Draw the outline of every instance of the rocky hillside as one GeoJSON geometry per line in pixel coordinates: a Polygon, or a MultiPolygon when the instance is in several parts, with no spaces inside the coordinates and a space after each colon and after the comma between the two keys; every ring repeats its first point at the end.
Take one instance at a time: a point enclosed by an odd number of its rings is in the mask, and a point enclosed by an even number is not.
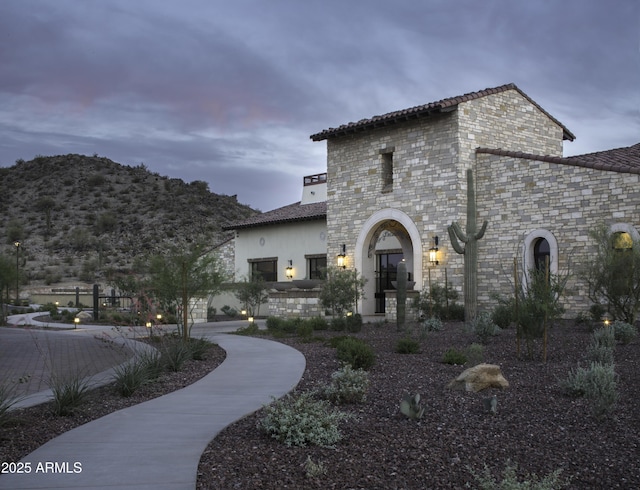
{"type": "Polygon", "coordinates": [[[195,242],[216,245],[228,237],[220,228],[230,222],[248,217],[256,212],[249,207],[238,203],[235,196],[218,195],[210,192],[207,183],[199,181],[190,183],[152,173],[143,165],[133,167],[119,164],[106,158],[71,155],[39,157],[27,162],[18,160],[11,168],[0,168],[0,254],[15,258],[15,239],[21,242],[21,273],[29,286],[48,285],[78,280],[90,283],[101,280],[109,269],[127,269],[139,258],[164,249],[168,246],[195,242]]]}

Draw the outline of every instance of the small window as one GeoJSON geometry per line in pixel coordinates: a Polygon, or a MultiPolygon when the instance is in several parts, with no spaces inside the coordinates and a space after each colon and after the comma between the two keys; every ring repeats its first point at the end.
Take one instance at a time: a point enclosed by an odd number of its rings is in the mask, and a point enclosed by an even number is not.
{"type": "Polygon", "coordinates": [[[308,273],[309,279],[318,279],[323,280],[326,278],[327,260],[326,254],[321,256],[313,256],[307,257],[308,273]]]}
{"type": "Polygon", "coordinates": [[[391,192],[393,189],[393,151],[387,151],[381,154],[381,164],[382,186],[382,192],[391,192]]]}
{"type": "Polygon", "coordinates": [[[277,282],[277,259],[260,259],[258,260],[250,260],[250,264],[251,278],[253,280],[261,278],[265,281],[270,282],[277,282]]]}
{"type": "Polygon", "coordinates": [[[549,243],[546,239],[542,238],[538,238],[534,244],[534,262],[536,270],[545,270],[549,271],[550,259],[550,247],[549,243]]]}

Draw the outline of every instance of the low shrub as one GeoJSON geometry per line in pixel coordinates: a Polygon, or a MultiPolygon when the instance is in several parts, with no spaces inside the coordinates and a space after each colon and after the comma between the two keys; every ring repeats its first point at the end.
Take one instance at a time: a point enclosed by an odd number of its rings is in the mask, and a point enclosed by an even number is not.
{"type": "Polygon", "coordinates": [[[464,352],[458,350],[454,348],[450,348],[443,354],[443,362],[447,364],[458,365],[463,365],[467,363],[468,359],[464,352]]]}
{"type": "Polygon", "coordinates": [[[421,336],[424,337],[429,333],[427,332],[441,331],[443,327],[443,324],[439,317],[429,317],[424,320],[421,324],[421,336]]]}
{"type": "Polygon", "coordinates": [[[296,334],[300,337],[303,342],[310,342],[313,336],[314,330],[312,326],[307,321],[297,326],[296,334]]]}
{"type": "Polygon", "coordinates": [[[359,339],[352,337],[347,337],[338,343],[337,348],[337,356],[340,361],[351,365],[355,369],[362,369],[367,370],[375,364],[375,354],[372,348],[365,342],[359,339]]]}
{"type": "Polygon", "coordinates": [[[49,384],[53,394],[53,411],[55,415],[62,416],[72,416],[78,408],[85,400],[89,391],[89,386],[87,381],[80,374],[76,374],[65,378],[51,377],[49,384]]]}
{"type": "Polygon", "coordinates": [[[362,316],[358,313],[346,316],[345,322],[347,331],[354,333],[361,332],[363,323],[362,316]]]}
{"type": "Polygon", "coordinates": [[[253,322],[244,327],[242,327],[236,330],[234,333],[238,335],[251,336],[259,335],[260,334],[260,330],[258,325],[254,322],[253,322]]]}
{"type": "Polygon", "coordinates": [[[360,403],[366,401],[366,394],[370,383],[368,373],[362,369],[353,369],[348,363],[331,375],[331,383],[323,387],[319,391],[320,395],[332,402],[337,404],[360,403]]]}
{"type": "Polygon", "coordinates": [[[491,337],[498,334],[500,330],[498,326],[493,322],[491,316],[485,312],[480,312],[471,323],[469,327],[471,330],[482,344],[487,344],[490,338],[491,337]]]}
{"type": "Polygon", "coordinates": [[[419,342],[411,338],[402,338],[397,341],[395,352],[402,354],[412,354],[419,353],[420,349],[420,345],[419,342]]]}
{"type": "Polygon", "coordinates": [[[614,332],[614,337],[616,341],[621,343],[625,345],[631,343],[638,335],[638,331],[636,327],[628,323],[620,321],[614,321],[611,327],[614,332]]]}
{"type": "Polygon", "coordinates": [[[258,423],[258,428],[274,439],[288,446],[304,446],[311,444],[323,447],[332,447],[341,440],[342,435],[339,429],[339,424],[351,416],[336,410],[325,400],[315,400],[310,392],[303,392],[297,396],[287,395],[265,407],[265,415],[258,423]]]}
{"type": "Polygon", "coordinates": [[[11,387],[5,384],[0,384],[0,428],[10,421],[11,417],[9,412],[12,406],[16,404],[20,399],[19,397],[16,397],[16,387],[11,387]]]}
{"type": "Polygon", "coordinates": [[[492,322],[501,329],[506,329],[512,324],[513,320],[513,310],[511,305],[502,303],[496,306],[492,312],[491,317],[492,322]]]}
{"type": "Polygon", "coordinates": [[[189,347],[191,355],[191,359],[196,360],[204,360],[207,353],[213,344],[208,340],[202,337],[200,338],[189,338],[189,347]]]}
{"type": "Polygon", "coordinates": [[[162,361],[167,370],[175,372],[180,371],[185,363],[192,358],[192,353],[189,341],[185,341],[181,339],[176,339],[174,340],[164,341],[161,350],[162,361]]]}
{"type": "Polygon", "coordinates": [[[345,318],[337,317],[333,317],[330,321],[329,326],[330,330],[335,331],[345,331],[347,327],[346,320],[345,318]]]}
{"type": "Polygon", "coordinates": [[[329,326],[329,325],[325,318],[317,316],[318,317],[312,317],[307,320],[309,324],[315,331],[321,331],[328,330],[329,326]]]}
{"type": "Polygon", "coordinates": [[[478,474],[471,470],[471,472],[477,483],[479,490],[558,490],[566,487],[569,483],[569,479],[564,479],[560,477],[562,470],[560,469],[554,471],[541,478],[534,473],[524,475],[521,482],[518,477],[518,469],[517,464],[512,464],[508,459],[505,468],[503,472],[501,480],[493,477],[490,470],[485,463],[483,473],[478,474]]]}
{"type": "Polygon", "coordinates": [[[593,362],[603,364],[613,364],[614,360],[614,350],[611,346],[603,345],[593,340],[588,346],[585,353],[585,360],[590,363],[593,362]]]}
{"type": "Polygon", "coordinates": [[[114,380],[114,387],[119,394],[124,397],[129,397],[134,393],[142,386],[150,381],[150,377],[149,372],[144,362],[139,359],[133,359],[132,361],[121,365],[114,368],[114,372],[113,376],[114,380]]]}
{"type": "Polygon", "coordinates": [[[602,327],[593,331],[592,336],[592,342],[596,344],[614,349],[616,344],[614,329],[610,327],[602,327]]]}
{"type": "Polygon", "coordinates": [[[590,401],[593,415],[599,419],[606,417],[613,410],[618,398],[618,394],[614,364],[604,364],[596,362],[592,362],[588,368],[579,367],[575,370],[570,372],[568,378],[560,384],[568,394],[575,396],[583,396],[590,401]]]}
{"type": "Polygon", "coordinates": [[[484,345],[476,343],[473,343],[469,346],[468,346],[465,352],[469,363],[474,366],[483,362],[484,358],[484,345]]]}

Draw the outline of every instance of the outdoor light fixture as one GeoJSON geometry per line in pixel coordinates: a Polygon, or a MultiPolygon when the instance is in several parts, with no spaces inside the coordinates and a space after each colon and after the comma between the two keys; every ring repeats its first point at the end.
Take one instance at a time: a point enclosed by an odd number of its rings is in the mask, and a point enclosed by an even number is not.
{"type": "Polygon", "coordinates": [[[611,323],[611,315],[607,312],[605,313],[604,314],[602,318],[603,322],[603,323],[605,327],[609,327],[611,323]]]}
{"type": "Polygon", "coordinates": [[[151,321],[147,321],[146,324],[146,328],[151,329],[152,327],[152,323],[151,321]]]}
{"type": "Polygon", "coordinates": [[[293,272],[292,261],[291,258],[288,262],[289,265],[287,266],[286,271],[286,276],[288,279],[292,279],[293,277],[293,272]]]}
{"type": "Polygon", "coordinates": [[[434,236],[434,246],[429,249],[429,261],[431,265],[435,266],[439,264],[439,262],[437,258],[438,250],[438,246],[439,240],[438,236],[434,236]]]}
{"type": "Polygon", "coordinates": [[[80,318],[78,317],[74,317],[74,328],[77,328],[77,326],[80,322],[80,318]]]}
{"type": "Polygon", "coordinates": [[[254,322],[254,317],[250,316],[249,315],[248,319],[247,319],[250,324],[253,324],[254,322]]]}
{"type": "Polygon", "coordinates": [[[341,252],[339,253],[337,257],[337,261],[338,267],[345,269],[346,267],[346,245],[342,244],[341,248],[341,252]]]}

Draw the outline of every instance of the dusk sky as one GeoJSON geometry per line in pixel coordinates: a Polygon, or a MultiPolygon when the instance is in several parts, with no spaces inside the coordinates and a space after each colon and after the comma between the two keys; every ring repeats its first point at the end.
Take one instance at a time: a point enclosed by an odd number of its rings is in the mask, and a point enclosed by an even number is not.
{"type": "Polygon", "coordinates": [[[326,142],[312,142],[308,136],[327,128],[469,92],[513,82],[576,135],[575,142],[565,142],[565,156],[629,146],[640,142],[640,0],[557,0],[226,0],[1,0],[0,5],[0,166],[12,166],[17,159],[72,153],[103,156],[125,165],[145,164],[149,170],[171,177],[207,181],[212,192],[237,196],[239,201],[264,212],[300,200],[303,176],[326,171],[326,142]]]}

